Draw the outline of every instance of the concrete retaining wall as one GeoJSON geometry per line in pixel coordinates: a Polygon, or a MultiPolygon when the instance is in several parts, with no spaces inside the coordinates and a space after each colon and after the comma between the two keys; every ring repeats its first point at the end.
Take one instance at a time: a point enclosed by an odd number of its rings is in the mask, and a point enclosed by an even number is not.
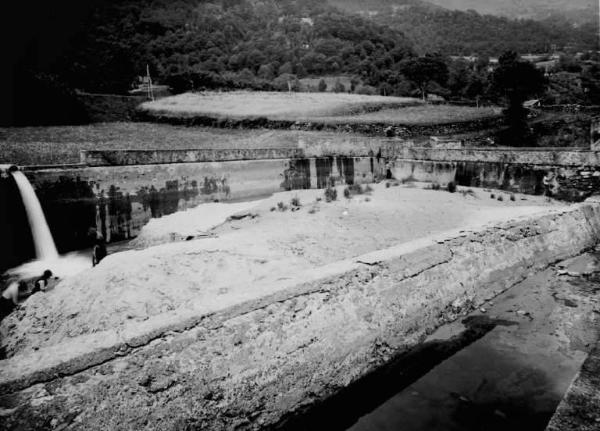
{"type": "Polygon", "coordinates": [[[157,429],[256,429],[277,423],[281,418],[326,398],[421,341],[427,332],[523,280],[529,273],[595,245],[600,238],[600,203],[585,203],[547,215],[471,233],[439,235],[322,267],[306,273],[290,274],[290,279],[278,282],[271,295],[249,300],[202,315],[187,315],[179,309],[154,320],[132,325],[121,332],[109,331],[80,338],[26,356],[0,361],[0,426],[4,429],[157,429]]]}
{"type": "MultiPolygon", "coordinates": [[[[24,172],[33,185],[40,200],[53,235],[61,252],[90,247],[88,229],[95,227],[111,242],[134,237],[150,218],[159,217],[213,200],[246,200],[285,190],[323,188],[332,180],[337,184],[347,184],[372,182],[385,175],[385,164],[383,158],[371,157],[267,158],[269,159],[227,161],[227,157],[239,157],[239,152],[221,153],[220,157],[226,161],[147,164],[128,165],[131,160],[127,152],[121,157],[122,164],[106,166],[83,166],[54,169],[25,168],[24,172]]],[[[18,226],[22,232],[15,232],[15,220],[26,220],[12,177],[0,177],[0,202],[6,201],[6,205],[0,206],[0,220],[11,220],[0,226],[0,237],[9,239],[3,248],[8,254],[31,242],[27,224],[18,226]]],[[[5,258],[0,250],[0,272],[10,266],[3,267],[4,262],[13,266],[34,257],[32,246],[19,253],[18,261],[5,258]]],[[[139,152],[135,157],[136,163],[148,156],[154,161],[170,157],[159,152],[139,152]]],[[[288,154],[284,150],[279,156],[288,154]]],[[[172,152],[174,158],[178,152],[172,152]]]]}
{"type": "Polygon", "coordinates": [[[600,192],[600,152],[594,151],[531,149],[496,149],[492,148],[466,149],[396,148],[397,152],[392,170],[393,176],[398,179],[436,182],[443,184],[453,181],[460,185],[478,187],[488,187],[531,194],[547,194],[557,198],[569,201],[581,201],[595,193],[600,192]]]}
{"type": "Polygon", "coordinates": [[[412,142],[395,139],[379,139],[364,137],[360,139],[349,139],[345,141],[339,141],[324,139],[313,140],[308,143],[301,137],[298,141],[298,147],[292,148],[255,148],[233,149],[200,149],[178,150],[88,150],[80,152],[80,163],[89,166],[114,166],[177,163],[212,162],[247,160],[335,157],[339,156],[350,157],[381,157],[385,153],[395,152],[397,148],[412,144],[412,142]]]}

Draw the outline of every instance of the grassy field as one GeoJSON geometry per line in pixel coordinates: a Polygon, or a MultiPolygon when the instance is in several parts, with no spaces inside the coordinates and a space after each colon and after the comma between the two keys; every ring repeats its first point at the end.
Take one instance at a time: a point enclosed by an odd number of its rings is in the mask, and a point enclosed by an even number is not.
{"type": "Polygon", "coordinates": [[[309,132],[285,130],[238,130],[175,126],[165,124],[120,122],[122,123],[100,123],[83,126],[30,127],[8,128],[0,128],[0,163],[9,163],[21,165],[38,165],[79,163],[79,150],[106,149],[198,149],[209,148],[213,149],[226,148],[292,148],[305,145],[329,143],[339,145],[367,139],[359,135],[329,132],[309,132]]]}
{"type": "Polygon", "coordinates": [[[420,100],[412,98],[374,96],[340,93],[300,93],[240,91],[236,92],[215,92],[187,93],[169,97],[142,104],[140,109],[156,114],[178,116],[204,116],[216,118],[226,118],[239,119],[263,117],[273,120],[289,120],[294,121],[300,118],[348,115],[356,113],[361,113],[388,108],[395,108],[423,104],[420,100]]]}
{"type": "Polygon", "coordinates": [[[378,111],[353,115],[323,117],[319,117],[318,121],[330,124],[360,124],[383,123],[393,125],[425,125],[442,124],[464,122],[495,117],[501,115],[501,108],[485,107],[481,108],[447,105],[424,105],[422,106],[411,106],[395,109],[383,109],[378,111]]]}
{"type": "Polygon", "coordinates": [[[236,120],[264,117],[270,120],[281,120],[333,124],[375,124],[383,123],[393,125],[428,125],[464,122],[493,117],[500,115],[500,108],[480,108],[445,105],[425,105],[419,99],[335,93],[295,93],[257,92],[236,92],[222,93],[206,92],[204,93],[187,93],[142,104],[142,109],[153,115],[182,118],[200,116],[219,119],[226,118],[236,120]]]}

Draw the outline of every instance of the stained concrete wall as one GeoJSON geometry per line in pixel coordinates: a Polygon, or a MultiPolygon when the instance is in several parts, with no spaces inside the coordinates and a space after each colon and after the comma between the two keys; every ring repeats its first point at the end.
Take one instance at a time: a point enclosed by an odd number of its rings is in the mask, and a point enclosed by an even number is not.
{"type": "Polygon", "coordinates": [[[391,174],[397,179],[436,182],[443,184],[453,181],[460,185],[476,187],[488,187],[530,194],[548,194],[556,198],[571,201],[581,201],[595,193],[600,192],[600,152],[593,151],[530,149],[502,149],[490,148],[468,149],[402,148],[397,151],[391,174]]]}
{"type": "MultiPolygon", "coordinates": [[[[120,160],[124,163],[113,166],[85,166],[57,169],[23,169],[39,197],[59,247],[63,249],[73,249],[79,242],[75,239],[85,237],[89,228],[95,226],[110,241],[126,239],[136,236],[143,225],[152,217],[158,217],[214,200],[248,199],[285,190],[325,187],[330,180],[338,184],[347,184],[371,182],[385,175],[384,159],[374,157],[271,158],[258,160],[246,160],[128,165],[132,159],[125,153],[120,160]],[[61,247],[65,234],[69,242],[61,247]]],[[[151,160],[163,160],[163,154],[151,154],[151,160]]],[[[134,160],[145,159],[148,155],[141,151],[134,160]]],[[[220,156],[227,160],[227,153],[220,156]]]]}
{"type": "Polygon", "coordinates": [[[407,145],[407,141],[395,139],[377,139],[365,137],[357,139],[337,140],[330,140],[326,138],[313,140],[307,143],[301,136],[298,140],[298,147],[288,148],[199,149],[181,150],[86,150],[80,152],[80,163],[89,166],[106,166],[204,162],[215,162],[245,160],[334,157],[340,156],[351,157],[382,157],[382,153],[388,153],[395,148],[407,145]]]}
{"type": "Polygon", "coordinates": [[[551,214],[480,231],[428,238],[311,270],[307,273],[290,274],[290,279],[278,282],[275,294],[246,301],[201,315],[188,314],[178,309],[155,320],[132,324],[119,332],[112,330],[79,338],[24,356],[18,356],[0,362],[0,428],[10,430],[59,429],[178,429],[245,430],[266,427],[327,397],[421,341],[429,331],[523,280],[527,275],[554,262],[575,255],[597,243],[600,238],[600,203],[585,203],[551,214]]]}

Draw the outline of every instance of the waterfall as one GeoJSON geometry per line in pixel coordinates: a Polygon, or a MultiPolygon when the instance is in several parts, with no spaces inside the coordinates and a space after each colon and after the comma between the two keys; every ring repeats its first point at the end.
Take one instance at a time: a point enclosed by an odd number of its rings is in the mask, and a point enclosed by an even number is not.
{"type": "Polygon", "coordinates": [[[21,195],[26,211],[33,238],[37,260],[48,260],[58,258],[58,253],[51,233],[39,201],[31,184],[25,175],[19,171],[14,171],[12,173],[21,195]]]}

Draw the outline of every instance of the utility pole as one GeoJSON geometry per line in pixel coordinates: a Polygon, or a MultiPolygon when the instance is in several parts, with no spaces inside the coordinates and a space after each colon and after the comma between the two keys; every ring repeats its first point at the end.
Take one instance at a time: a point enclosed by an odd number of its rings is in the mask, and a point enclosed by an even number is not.
{"type": "Polygon", "coordinates": [[[153,89],[152,82],[149,70],[149,66],[147,63],[147,74],[148,92],[148,98],[154,101],[153,89]]]}

